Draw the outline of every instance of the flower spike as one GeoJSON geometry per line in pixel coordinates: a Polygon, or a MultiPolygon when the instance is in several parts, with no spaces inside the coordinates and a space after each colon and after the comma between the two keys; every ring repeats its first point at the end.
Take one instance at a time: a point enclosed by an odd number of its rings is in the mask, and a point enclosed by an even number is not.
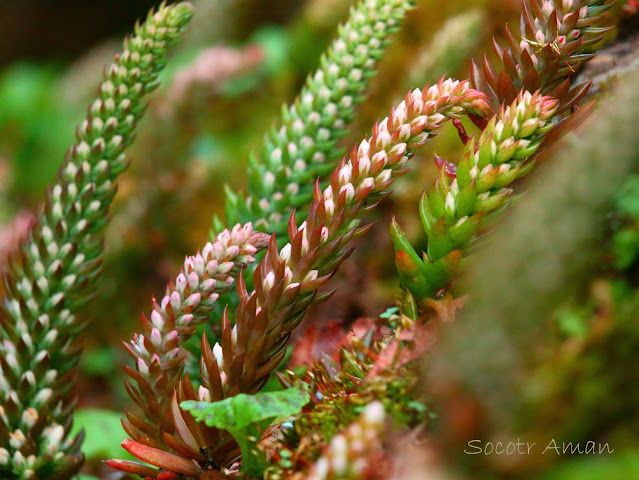
{"type": "Polygon", "coordinates": [[[124,50],[104,72],[104,79],[98,90],[96,99],[89,107],[87,117],[77,128],[77,140],[67,153],[54,185],[48,188],[45,201],[40,208],[37,222],[30,231],[29,237],[11,261],[11,268],[5,279],[7,295],[0,307],[0,405],[0,479],[23,480],[71,478],[84,461],[79,449],[82,437],[72,438],[70,432],[72,423],[74,371],[81,350],[74,341],[86,323],[76,313],[91,298],[93,285],[100,272],[104,228],[108,219],[108,208],[116,192],[115,179],[129,166],[124,151],[134,139],[133,132],[145,109],[143,97],[157,88],[159,74],[166,64],[168,49],[177,43],[193,13],[192,7],[188,2],[170,6],[162,5],[149,15],[145,23],[136,26],[134,35],[125,41],[124,50]]]}

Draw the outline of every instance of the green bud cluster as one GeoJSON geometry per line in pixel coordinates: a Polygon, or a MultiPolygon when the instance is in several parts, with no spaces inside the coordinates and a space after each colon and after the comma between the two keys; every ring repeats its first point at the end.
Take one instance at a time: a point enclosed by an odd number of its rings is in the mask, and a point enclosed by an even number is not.
{"type": "Polygon", "coordinates": [[[69,436],[73,406],[72,390],[75,366],[81,349],[74,340],[86,324],[76,313],[91,297],[91,286],[99,275],[103,245],[102,231],[107,221],[108,208],[116,192],[114,180],[129,165],[123,151],[133,141],[133,132],[145,109],[142,98],[157,87],[159,73],[166,64],[168,49],[178,41],[192,14],[191,4],[184,3],[173,6],[161,5],[156,12],[151,12],[143,25],[136,25],[135,34],[125,41],[124,50],[106,70],[95,100],[89,107],[87,117],[77,128],[76,142],[67,153],[54,185],[50,187],[28,239],[10,262],[10,270],[5,279],[7,294],[0,308],[1,341],[0,352],[0,479],[67,479],[77,471],[83,460],[79,449],[82,438],[69,436]]]}
{"type": "Polygon", "coordinates": [[[410,244],[397,222],[393,221],[391,228],[391,236],[396,252],[395,259],[401,282],[417,302],[425,298],[433,298],[450,284],[457,275],[464,252],[488,225],[490,214],[499,210],[512,195],[514,190],[510,186],[515,180],[529,172],[535,163],[532,157],[538,149],[545,135],[554,125],[551,119],[556,112],[559,101],[546,96],[524,92],[509,106],[502,109],[498,115],[492,118],[480,136],[467,142],[462,158],[457,166],[443,162],[440,175],[432,189],[423,195],[420,204],[420,217],[428,240],[427,251],[420,257],[410,244]]]}
{"type": "MultiPolygon", "coordinates": [[[[343,152],[336,142],[345,134],[355,115],[355,107],[362,102],[369,81],[374,75],[374,67],[391,41],[391,34],[398,30],[406,13],[414,4],[415,0],[362,0],[351,12],[349,20],[339,28],[339,35],[326,54],[322,56],[319,70],[308,79],[294,104],[282,110],[282,128],[273,128],[267,133],[264,146],[258,157],[251,156],[248,174],[248,197],[228,191],[226,205],[227,224],[252,222],[259,230],[278,233],[279,238],[286,238],[288,216],[293,209],[309,205],[312,199],[313,183],[318,177],[323,178],[332,171],[343,152]]],[[[221,231],[226,227],[216,220],[215,231],[221,231]]]]}

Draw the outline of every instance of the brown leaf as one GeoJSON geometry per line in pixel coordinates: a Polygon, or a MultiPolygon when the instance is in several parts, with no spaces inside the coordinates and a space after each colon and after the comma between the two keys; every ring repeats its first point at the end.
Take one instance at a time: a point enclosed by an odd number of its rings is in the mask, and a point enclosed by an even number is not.
{"type": "Polygon", "coordinates": [[[467,297],[453,298],[452,294],[447,294],[442,300],[426,299],[425,304],[434,311],[436,317],[443,322],[450,322],[456,319],[457,312],[466,304],[467,297]]]}

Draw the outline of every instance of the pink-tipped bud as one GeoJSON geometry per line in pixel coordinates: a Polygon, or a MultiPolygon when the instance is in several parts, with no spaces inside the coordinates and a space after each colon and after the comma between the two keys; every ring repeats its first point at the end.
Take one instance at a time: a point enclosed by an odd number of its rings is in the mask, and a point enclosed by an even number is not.
{"type": "Polygon", "coordinates": [[[357,151],[358,156],[365,156],[369,155],[370,147],[370,146],[367,140],[363,140],[360,144],[358,148],[358,153],[357,151]]]}
{"type": "Polygon", "coordinates": [[[157,328],[153,328],[151,332],[150,339],[154,346],[159,349],[161,347],[162,343],[162,337],[159,330],[157,328]]]}
{"type": "Polygon", "coordinates": [[[189,296],[184,302],[184,306],[188,308],[194,308],[197,306],[201,303],[201,294],[199,293],[194,293],[189,296]]]}
{"type": "Polygon", "coordinates": [[[158,329],[162,329],[164,325],[164,320],[158,311],[154,310],[151,313],[151,322],[154,327],[158,329]]]}
{"type": "Polygon", "coordinates": [[[182,302],[182,298],[180,294],[176,291],[173,291],[170,296],[170,302],[173,309],[175,311],[179,310],[181,306],[182,302]]]}
{"type": "Polygon", "coordinates": [[[354,188],[352,184],[351,183],[347,183],[340,188],[340,193],[339,191],[340,196],[343,192],[345,195],[346,203],[350,203],[352,200],[354,196],[354,188]]]}
{"type": "Polygon", "coordinates": [[[176,279],[176,288],[178,292],[182,294],[183,293],[185,289],[187,284],[187,280],[184,274],[180,273],[176,279]]]}

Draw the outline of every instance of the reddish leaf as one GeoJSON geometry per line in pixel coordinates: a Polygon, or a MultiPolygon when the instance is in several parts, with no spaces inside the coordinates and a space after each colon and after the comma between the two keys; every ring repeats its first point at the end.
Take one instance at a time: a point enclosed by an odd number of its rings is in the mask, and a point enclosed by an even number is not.
{"type": "Polygon", "coordinates": [[[200,468],[194,462],[170,453],[154,448],[142,444],[129,439],[124,439],[121,445],[128,451],[137,458],[150,464],[166,470],[192,476],[200,474],[200,468]]]}

